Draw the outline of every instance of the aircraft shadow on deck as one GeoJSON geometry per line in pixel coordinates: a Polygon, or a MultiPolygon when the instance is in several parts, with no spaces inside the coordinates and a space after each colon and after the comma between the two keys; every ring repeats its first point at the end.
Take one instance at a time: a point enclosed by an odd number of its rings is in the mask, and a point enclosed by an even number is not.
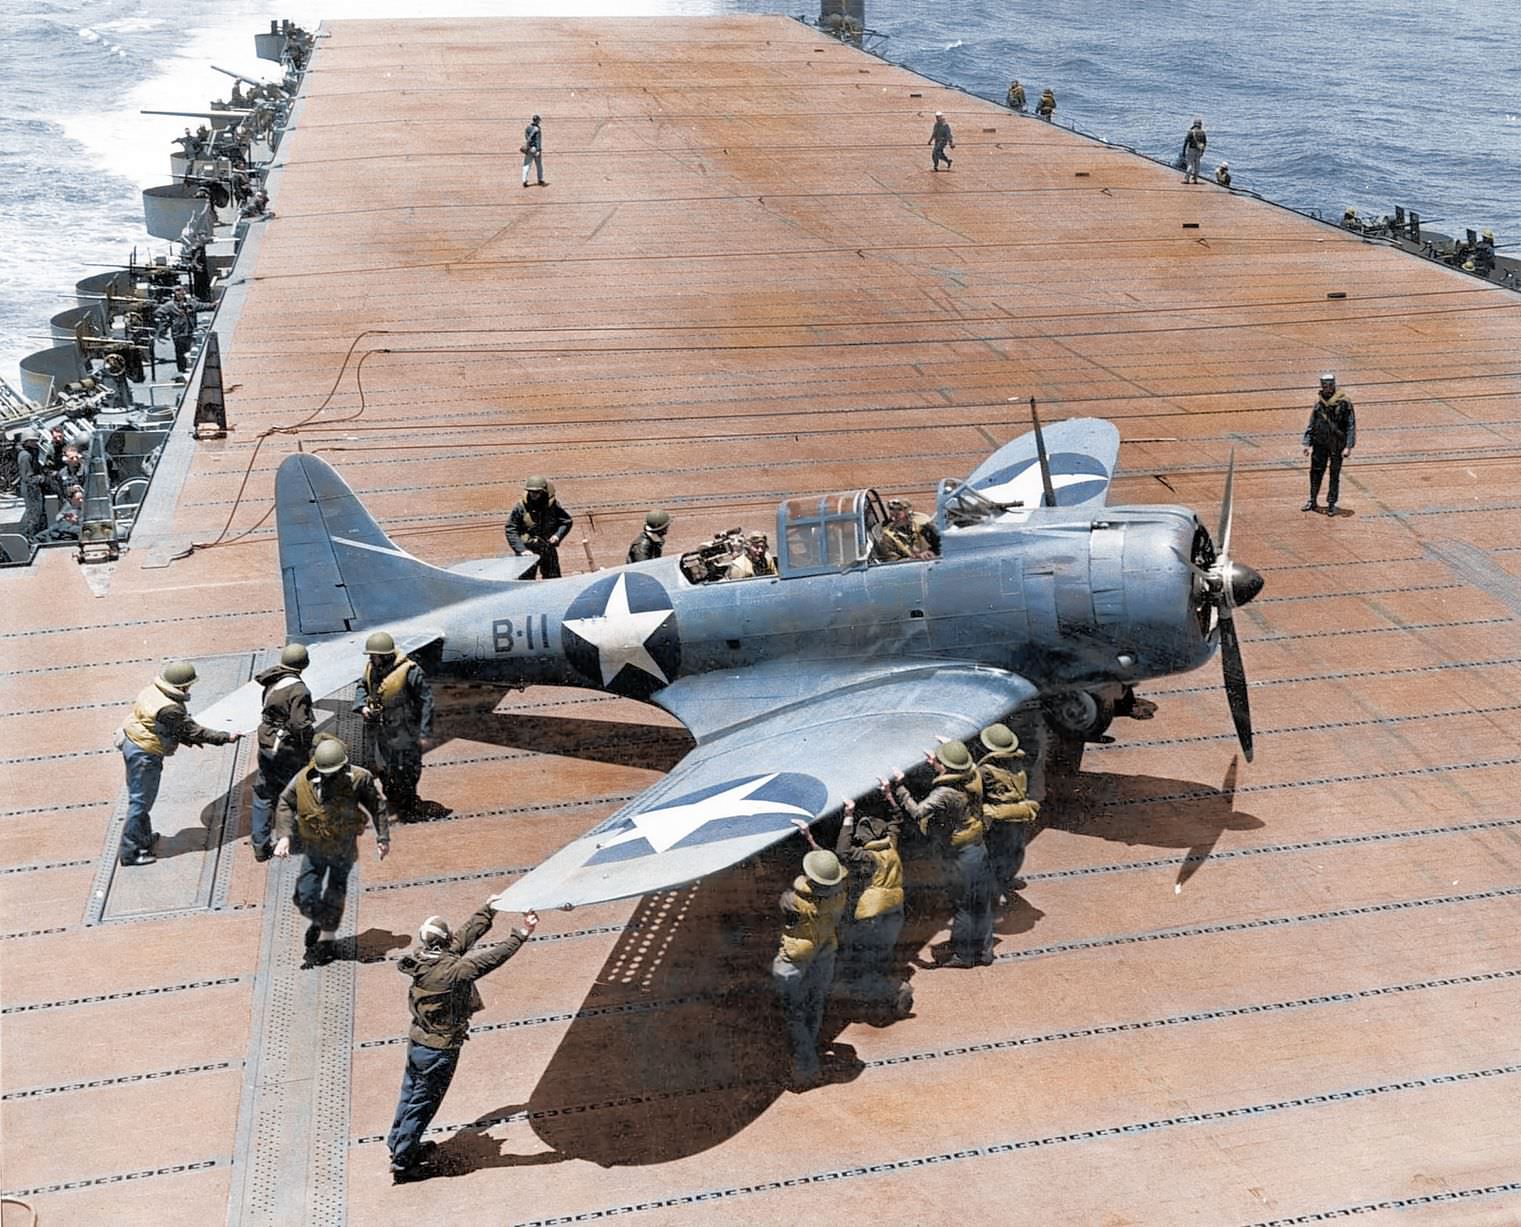
{"type": "MultiPolygon", "coordinates": [[[[779,934],[778,897],[799,871],[801,844],[789,840],[740,865],[682,888],[642,898],[526,1103],[502,1104],[441,1144],[456,1175],[487,1167],[538,1165],[578,1158],[605,1166],[658,1164],[698,1154],[737,1135],[782,1096],[790,1057],[769,971],[779,934]],[[547,1152],[512,1154],[521,1144],[492,1137],[491,1128],[521,1112],[547,1152]]],[[[1261,828],[1259,819],[1234,811],[1234,763],[1222,789],[1206,791],[1192,781],[1091,773],[1055,781],[1052,799],[1065,813],[1064,825],[1077,833],[1131,844],[1187,849],[1180,881],[1196,872],[1225,831],[1261,828]],[[1125,802],[1179,794],[1187,799],[1149,804],[1125,802]]],[[[906,839],[905,858],[910,897],[899,960],[918,993],[933,993],[939,977],[978,973],[929,970],[926,946],[949,921],[941,865],[933,851],[906,839]]],[[[602,759],[604,721],[517,716],[466,734],[473,739],[550,750],[542,734],[552,732],[555,751],[602,759]]],[[[629,765],[656,767],[665,753],[674,761],[684,752],[680,730],[617,723],[613,727],[626,746],[644,745],[646,756],[629,765]]],[[[851,1047],[834,1041],[855,1016],[836,999],[825,1018],[820,1044],[830,1046],[829,1080],[845,1081],[864,1072],[851,1047]]],[[[996,929],[1006,952],[1010,938],[1033,930],[1044,913],[1017,895],[1000,913],[996,929]]],[[[835,831],[827,826],[815,832],[822,846],[831,846],[835,831]]],[[[866,800],[863,813],[881,803],[866,800]]]]}

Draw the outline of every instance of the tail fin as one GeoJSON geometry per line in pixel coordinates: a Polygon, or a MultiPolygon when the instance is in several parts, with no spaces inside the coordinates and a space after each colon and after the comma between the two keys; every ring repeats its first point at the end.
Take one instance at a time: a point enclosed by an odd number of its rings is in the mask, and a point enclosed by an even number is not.
{"type": "Polygon", "coordinates": [[[394,545],[333,468],[317,457],[298,452],[283,460],[276,478],[276,512],[288,638],[303,640],[423,617],[439,607],[502,589],[502,582],[464,576],[423,563],[394,545]]]}

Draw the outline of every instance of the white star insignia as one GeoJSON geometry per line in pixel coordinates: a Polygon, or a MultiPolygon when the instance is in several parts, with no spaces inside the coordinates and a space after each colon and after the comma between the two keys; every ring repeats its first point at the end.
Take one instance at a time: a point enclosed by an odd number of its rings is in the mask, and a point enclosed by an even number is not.
{"type": "Polygon", "coordinates": [[[674,611],[668,608],[636,613],[630,612],[626,587],[627,575],[619,574],[601,615],[567,620],[562,624],[597,649],[603,685],[609,685],[625,665],[631,665],[665,684],[671,681],[646,649],[646,643],[674,611]]]}
{"type": "Polygon", "coordinates": [[[775,779],[779,773],[773,773],[734,786],[698,801],[668,806],[633,815],[631,828],[597,846],[601,849],[643,838],[658,852],[663,853],[711,821],[765,814],[792,814],[811,821],[815,815],[809,810],[788,803],[754,798],[753,794],[775,779]]]}

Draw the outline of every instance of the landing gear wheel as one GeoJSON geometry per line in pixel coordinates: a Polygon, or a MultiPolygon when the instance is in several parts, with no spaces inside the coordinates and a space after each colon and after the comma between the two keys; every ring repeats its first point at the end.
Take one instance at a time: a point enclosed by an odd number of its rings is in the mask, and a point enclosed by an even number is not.
{"type": "Polygon", "coordinates": [[[1048,703],[1047,708],[1052,726],[1062,735],[1088,741],[1095,741],[1102,737],[1115,716],[1115,705],[1113,699],[1097,697],[1087,691],[1075,690],[1058,695],[1048,703]]]}

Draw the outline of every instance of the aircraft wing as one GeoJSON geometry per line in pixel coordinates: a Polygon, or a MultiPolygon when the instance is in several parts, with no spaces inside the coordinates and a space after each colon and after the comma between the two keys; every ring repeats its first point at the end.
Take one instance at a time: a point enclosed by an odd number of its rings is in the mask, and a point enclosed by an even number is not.
{"type": "MultiPolygon", "coordinates": [[[[1064,420],[1042,427],[1056,501],[1059,508],[1104,504],[1116,465],[1120,440],[1119,430],[1109,421],[1091,418],[1064,420]]],[[[1040,506],[1043,491],[1034,432],[1030,432],[1003,446],[985,461],[967,478],[967,485],[991,502],[1006,505],[1040,506]]]]}
{"type": "MultiPolygon", "coordinates": [[[[367,629],[340,637],[308,645],[310,663],[301,676],[315,699],[321,699],[358,680],[365,664],[363,645],[371,630],[367,629]]],[[[234,733],[256,730],[261,720],[263,688],[253,680],[217,701],[203,712],[193,712],[195,720],[204,726],[234,733]]],[[[410,653],[444,637],[439,628],[420,626],[402,626],[392,631],[399,653],[410,653]]]]}
{"type": "Polygon", "coordinates": [[[1035,695],[1036,687],[1016,674],[961,662],[811,662],[806,672],[794,662],[682,678],[657,694],[656,701],[690,724],[699,744],[661,781],[516,882],[502,895],[497,909],[516,911],[603,902],[674,887],[738,863],[793,833],[792,819],[812,820],[873,789],[879,779],[919,763],[938,737],[967,738],[1035,695]]]}

